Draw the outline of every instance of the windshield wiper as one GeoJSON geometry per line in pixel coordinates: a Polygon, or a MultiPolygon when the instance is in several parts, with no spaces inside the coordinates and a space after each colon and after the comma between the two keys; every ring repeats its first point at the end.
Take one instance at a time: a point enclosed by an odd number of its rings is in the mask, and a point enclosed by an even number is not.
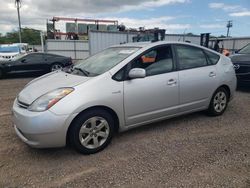
{"type": "Polygon", "coordinates": [[[85,76],[88,76],[90,73],[87,71],[81,68],[76,67],[72,69],[75,70],[82,72],[85,76]]]}

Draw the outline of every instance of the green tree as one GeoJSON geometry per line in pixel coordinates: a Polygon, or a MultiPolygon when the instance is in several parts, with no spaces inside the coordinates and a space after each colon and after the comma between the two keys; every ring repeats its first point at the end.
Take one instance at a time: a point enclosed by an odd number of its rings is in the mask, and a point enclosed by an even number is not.
{"type": "MultiPolygon", "coordinates": [[[[40,37],[40,31],[30,28],[23,28],[21,33],[22,37],[22,41],[23,43],[27,43],[31,45],[39,45],[41,44],[40,37]]],[[[12,32],[8,32],[4,35],[0,34],[0,44],[18,43],[19,42],[19,38],[18,31],[14,31],[12,32]]]]}

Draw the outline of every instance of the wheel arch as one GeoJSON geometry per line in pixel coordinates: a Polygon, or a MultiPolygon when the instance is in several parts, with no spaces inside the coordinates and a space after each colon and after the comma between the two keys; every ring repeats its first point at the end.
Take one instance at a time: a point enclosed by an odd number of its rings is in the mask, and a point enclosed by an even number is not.
{"type": "Polygon", "coordinates": [[[69,134],[74,121],[80,116],[84,113],[91,110],[99,109],[104,110],[111,114],[114,119],[115,131],[116,134],[119,130],[120,123],[119,118],[116,112],[111,108],[106,106],[101,105],[97,105],[95,106],[89,107],[85,109],[79,113],[74,118],[71,122],[67,130],[66,137],[66,144],[69,144],[69,134]]]}
{"type": "Polygon", "coordinates": [[[52,66],[57,64],[62,66],[63,67],[64,67],[63,63],[56,61],[50,63],[48,63],[50,71],[52,67],[52,66]]]}
{"type": "Polygon", "coordinates": [[[231,91],[229,86],[224,84],[222,85],[216,89],[223,88],[227,91],[229,99],[231,98],[231,91]]]}

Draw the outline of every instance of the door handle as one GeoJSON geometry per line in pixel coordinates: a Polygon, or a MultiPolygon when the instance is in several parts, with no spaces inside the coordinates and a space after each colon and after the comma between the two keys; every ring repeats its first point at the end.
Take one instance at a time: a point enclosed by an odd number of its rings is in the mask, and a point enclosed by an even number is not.
{"type": "Polygon", "coordinates": [[[170,79],[169,81],[168,79],[167,85],[174,85],[178,82],[177,81],[176,79],[170,79]]]}
{"type": "Polygon", "coordinates": [[[215,77],[216,75],[216,73],[214,72],[210,72],[209,75],[209,77],[215,77]]]}

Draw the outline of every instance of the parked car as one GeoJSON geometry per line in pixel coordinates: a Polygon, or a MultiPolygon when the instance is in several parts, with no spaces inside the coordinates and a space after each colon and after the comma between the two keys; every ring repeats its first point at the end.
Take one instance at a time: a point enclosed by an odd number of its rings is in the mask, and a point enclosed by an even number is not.
{"type": "Polygon", "coordinates": [[[18,57],[22,54],[21,47],[20,45],[14,44],[7,44],[5,45],[0,45],[0,61],[10,61],[18,57]]]}
{"type": "Polygon", "coordinates": [[[1,61],[0,64],[0,78],[4,76],[5,74],[23,72],[30,72],[37,71],[48,72],[57,70],[67,66],[71,66],[72,64],[72,60],[71,58],[53,54],[43,53],[32,53],[22,56],[16,60],[10,61],[1,61]]]}
{"type": "Polygon", "coordinates": [[[244,47],[240,50],[234,55],[230,56],[231,59],[234,65],[235,70],[239,85],[246,85],[250,86],[250,43],[244,47]]]}
{"type": "Polygon", "coordinates": [[[229,101],[233,98],[236,86],[236,77],[231,59],[206,48],[186,43],[172,43],[163,41],[150,43],[132,43],[111,47],[82,61],[67,72],[53,72],[36,79],[27,84],[14,101],[13,110],[14,127],[17,135],[27,144],[35,148],[62,147],[68,142],[78,151],[85,154],[95,153],[105,148],[110,142],[114,134],[118,131],[124,131],[145,124],[193,112],[206,110],[211,115],[215,116],[222,115],[226,109],[229,101]]]}

